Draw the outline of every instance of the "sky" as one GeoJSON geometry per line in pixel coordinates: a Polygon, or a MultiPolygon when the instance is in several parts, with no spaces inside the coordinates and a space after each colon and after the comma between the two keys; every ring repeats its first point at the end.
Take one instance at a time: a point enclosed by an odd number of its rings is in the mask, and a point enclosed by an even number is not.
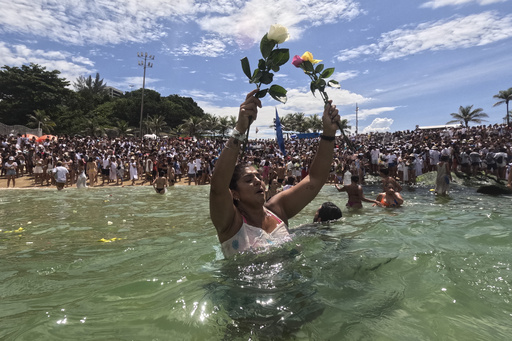
{"type": "MultiPolygon", "coordinates": [[[[143,67],[139,66],[138,51],[154,56],[153,67],[146,70],[145,87],[157,91],[163,96],[174,94],[193,98],[205,112],[219,116],[236,116],[246,94],[254,88],[242,71],[240,60],[247,56],[253,70],[261,56],[258,43],[273,23],[288,27],[290,39],[279,46],[289,49],[291,57],[309,51],[327,67],[336,68],[332,78],[340,82],[341,89],[327,89],[329,96],[352,128],[360,133],[412,130],[419,126],[443,125],[453,118],[449,114],[457,112],[460,106],[472,105],[488,114],[487,124],[502,123],[506,113],[505,105],[493,106],[498,100],[492,96],[512,87],[512,0],[240,0],[143,0],[0,0],[0,65],[18,66],[35,63],[60,72],[72,84],[78,76],[100,75],[108,85],[126,91],[140,89],[143,82],[143,67]],[[356,122],[356,104],[359,108],[356,122]]],[[[271,138],[276,135],[271,125],[277,108],[280,117],[290,113],[321,114],[324,103],[309,91],[309,78],[291,64],[291,58],[274,77],[274,82],[288,90],[288,101],[284,105],[267,96],[250,131],[250,138],[271,138]]]]}

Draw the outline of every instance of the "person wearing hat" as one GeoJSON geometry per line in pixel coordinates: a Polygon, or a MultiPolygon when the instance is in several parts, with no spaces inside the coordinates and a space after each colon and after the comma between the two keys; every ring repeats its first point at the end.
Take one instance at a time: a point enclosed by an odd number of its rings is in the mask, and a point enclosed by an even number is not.
{"type": "Polygon", "coordinates": [[[15,158],[13,156],[9,156],[8,160],[4,165],[4,167],[6,171],[7,185],[7,189],[9,186],[12,179],[12,187],[15,187],[15,183],[16,173],[18,166],[19,165],[15,162],[15,158]]]}

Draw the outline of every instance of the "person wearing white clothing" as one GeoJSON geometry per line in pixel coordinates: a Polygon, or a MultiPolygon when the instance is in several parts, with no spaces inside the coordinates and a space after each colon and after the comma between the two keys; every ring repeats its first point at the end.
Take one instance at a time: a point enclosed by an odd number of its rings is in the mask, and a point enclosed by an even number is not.
{"type": "Polygon", "coordinates": [[[69,172],[66,168],[62,166],[62,162],[58,160],[57,164],[57,168],[56,166],[52,171],[54,175],[56,182],[56,186],[58,190],[62,190],[67,180],[67,175],[69,172]]]}

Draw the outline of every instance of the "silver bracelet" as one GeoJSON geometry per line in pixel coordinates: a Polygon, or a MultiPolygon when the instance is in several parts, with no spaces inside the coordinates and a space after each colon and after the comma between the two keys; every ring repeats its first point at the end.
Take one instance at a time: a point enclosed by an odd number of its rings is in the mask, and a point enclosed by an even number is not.
{"type": "Polygon", "coordinates": [[[233,129],[231,136],[232,137],[237,140],[242,141],[242,142],[245,141],[245,135],[237,130],[238,129],[234,128],[233,129]]]}

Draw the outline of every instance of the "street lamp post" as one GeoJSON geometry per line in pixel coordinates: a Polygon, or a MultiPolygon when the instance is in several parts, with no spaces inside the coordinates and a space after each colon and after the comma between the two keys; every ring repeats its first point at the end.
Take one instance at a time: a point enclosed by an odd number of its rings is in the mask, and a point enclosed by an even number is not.
{"type": "Polygon", "coordinates": [[[152,67],[154,63],[147,61],[150,60],[154,60],[154,55],[150,55],[149,56],[147,52],[139,52],[138,51],[137,56],[143,60],[139,60],[138,65],[143,67],[144,72],[143,73],[143,77],[142,98],[141,103],[140,124],[140,130],[141,140],[143,137],[142,126],[143,116],[144,94],[145,87],[145,83],[146,67],[152,67]]]}

